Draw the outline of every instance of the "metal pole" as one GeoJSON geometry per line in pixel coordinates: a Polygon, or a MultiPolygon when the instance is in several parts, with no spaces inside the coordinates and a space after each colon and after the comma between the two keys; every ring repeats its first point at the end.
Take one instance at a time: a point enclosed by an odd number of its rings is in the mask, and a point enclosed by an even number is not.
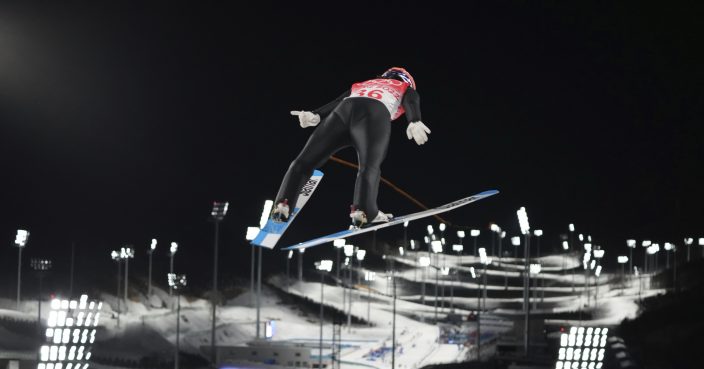
{"type": "Polygon", "coordinates": [[[253,307],[255,303],[254,299],[255,297],[255,246],[251,245],[251,254],[250,275],[250,302],[253,307]]]}
{"type": "Polygon", "coordinates": [[[392,272],[393,299],[393,306],[392,308],[393,312],[392,317],[393,315],[392,322],[392,365],[391,369],[395,369],[395,362],[396,340],[396,289],[395,272],[395,268],[394,261],[393,258],[391,262],[392,272]]]}
{"type": "Polygon", "coordinates": [[[177,312],[176,316],[177,320],[176,331],[176,339],[175,356],[174,361],[175,365],[175,369],[178,369],[179,367],[180,335],[180,294],[177,294],[177,312]]]}
{"type": "Polygon", "coordinates": [[[341,247],[339,247],[336,249],[337,259],[337,264],[336,277],[337,281],[340,281],[340,267],[341,269],[340,260],[340,256],[341,250],[340,252],[341,247]]]}
{"type": "Polygon", "coordinates": [[[124,293],[124,297],[126,304],[126,310],[128,310],[127,302],[128,300],[128,275],[129,261],[129,257],[126,257],[125,260],[125,280],[124,293]]]}
{"type": "MultiPolygon", "coordinates": [[[[173,274],[174,260],[174,254],[175,253],[171,252],[170,257],[170,273],[173,274]]],[[[169,288],[169,295],[172,296],[173,294],[173,288],[171,285],[169,288]]],[[[173,306],[171,301],[170,305],[171,304],[170,308],[173,309],[173,306]]]]}
{"type": "Polygon", "coordinates": [[[39,292],[37,300],[38,304],[38,313],[37,328],[38,332],[40,338],[41,336],[41,331],[42,333],[41,326],[41,306],[42,286],[42,273],[44,273],[40,271],[38,276],[39,280],[39,292]]]}
{"type": "Polygon", "coordinates": [[[21,256],[23,247],[19,246],[18,247],[18,272],[17,283],[18,281],[17,288],[17,310],[20,310],[21,285],[21,256]]]}
{"type": "Polygon", "coordinates": [[[286,259],[286,289],[287,293],[289,291],[290,281],[290,259],[287,254],[286,259]]]}
{"type": "Polygon", "coordinates": [[[351,269],[353,261],[350,261],[350,263],[347,268],[348,272],[348,285],[350,285],[350,288],[348,288],[348,295],[349,293],[347,300],[348,305],[347,314],[347,323],[348,331],[352,330],[351,329],[351,319],[352,297],[352,290],[351,286],[352,282],[352,273],[351,269]]]}
{"type": "Polygon", "coordinates": [[[211,296],[212,319],[211,326],[211,363],[215,366],[216,354],[215,350],[216,342],[216,336],[215,332],[216,326],[216,302],[217,288],[218,266],[218,256],[219,226],[219,222],[216,218],[214,221],[214,243],[213,266],[213,284],[211,296]]]}
{"type": "Polygon", "coordinates": [[[152,251],[150,251],[149,254],[149,260],[148,279],[148,296],[151,296],[152,290],[152,251]]]}
{"type": "Polygon", "coordinates": [[[477,281],[477,312],[476,316],[477,322],[477,337],[476,341],[477,347],[477,361],[480,361],[480,357],[481,341],[480,343],[481,327],[480,319],[481,313],[481,293],[480,282],[477,281]]]}
{"type": "Polygon", "coordinates": [[[474,250],[473,254],[475,257],[478,256],[477,251],[477,236],[474,236],[473,238],[474,250]]]}
{"type": "Polygon", "coordinates": [[[370,310],[371,292],[371,280],[369,280],[368,283],[368,306],[367,317],[368,325],[371,326],[370,314],[370,310]]]}
{"type": "Polygon", "coordinates": [[[260,319],[261,297],[261,276],[262,248],[257,246],[258,261],[257,270],[257,283],[256,312],[256,325],[257,323],[256,332],[256,338],[259,339],[260,337],[260,319]]]}
{"type": "Polygon", "coordinates": [[[434,310],[434,318],[437,325],[438,313],[438,294],[439,274],[439,265],[437,255],[436,253],[436,281],[434,291],[435,289],[434,310]]]}
{"type": "Polygon", "coordinates": [[[303,253],[299,251],[298,255],[298,281],[301,282],[302,282],[303,269],[303,253]]]}
{"type": "Polygon", "coordinates": [[[629,247],[629,274],[632,274],[633,272],[633,264],[632,266],[633,260],[633,247],[629,247]]]}
{"type": "Polygon", "coordinates": [[[121,310],[120,306],[121,298],[120,300],[121,280],[121,270],[120,261],[118,258],[116,261],[118,269],[117,286],[116,296],[117,304],[117,326],[119,329],[120,315],[121,310]]]}
{"type": "Polygon", "coordinates": [[[528,356],[529,350],[529,316],[530,312],[529,295],[529,285],[530,281],[529,270],[529,235],[525,235],[524,238],[524,309],[525,313],[524,334],[524,352],[525,356],[528,356]]]}
{"type": "Polygon", "coordinates": [[[72,242],[71,247],[71,252],[70,273],[70,281],[69,292],[69,296],[73,297],[73,288],[74,270],[74,266],[75,246],[75,242],[72,242]]]}
{"type": "Polygon", "coordinates": [[[321,290],[320,313],[320,329],[319,352],[319,363],[318,368],[322,369],[322,365],[323,335],[323,322],[324,306],[323,302],[324,296],[324,274],[322,270],[320,271],[321,277],[321,290]]]}

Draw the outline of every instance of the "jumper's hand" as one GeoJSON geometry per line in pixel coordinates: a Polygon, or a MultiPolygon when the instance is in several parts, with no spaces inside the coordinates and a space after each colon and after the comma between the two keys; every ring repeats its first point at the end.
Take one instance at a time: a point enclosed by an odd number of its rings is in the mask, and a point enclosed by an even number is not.
{"type": "Polygon", "coordinates": [[[420,121],[412,122],[408,125],[406,133],[409,140],[413,139],[418,145],[422,145],[428,141],[428,136],[427,134],[431,133],[430,129],[426,126],[420,121]]]}
{"type": "Polygon", "coordinates": [[[305,128],[313,126],[317,126],[320,122],[320,116],[311,112],[307,111],[291,111],[290,114],[298,117],[301,128],[305,128]]]}

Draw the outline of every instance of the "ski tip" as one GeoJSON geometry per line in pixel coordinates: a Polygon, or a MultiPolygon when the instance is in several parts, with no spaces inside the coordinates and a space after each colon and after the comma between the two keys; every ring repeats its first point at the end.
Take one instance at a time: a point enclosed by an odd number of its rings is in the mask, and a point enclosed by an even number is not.
{"type": "Polygon", "coordinates": [[[322,177],[323,176],[323,172],[317,169],[315,171],[314,169],[313,176],[318,176],[322,177]]]}
{"type": "Polygon", "coordinates": [[[494,195],[499,193],[499,191],[497,190],[492,190],[494,189],[490,190],[489,190],[481,192],[482,193],[477,194],[477,196],[481,196],[485,197],[494,195]]]}

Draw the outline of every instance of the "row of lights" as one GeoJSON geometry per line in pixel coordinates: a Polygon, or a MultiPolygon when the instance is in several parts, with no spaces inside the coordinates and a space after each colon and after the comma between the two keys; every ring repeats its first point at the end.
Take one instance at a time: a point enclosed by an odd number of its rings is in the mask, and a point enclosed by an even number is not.
{"type": "Polygon", "coordinates": [[[580,327],[571,327],[568,333],[562,333],[560,336],[560,346],[558,352],[558,359],[556,362],[555,369],[601,369],[603,365],[605,348],[609,330],[608,328],[580,327]]]}

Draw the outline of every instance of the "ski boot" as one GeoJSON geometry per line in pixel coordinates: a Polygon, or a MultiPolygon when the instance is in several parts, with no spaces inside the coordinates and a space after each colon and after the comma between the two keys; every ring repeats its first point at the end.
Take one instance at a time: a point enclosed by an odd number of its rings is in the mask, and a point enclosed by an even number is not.
{"type": "Polygon", "coordinates": [[[364,211],[358,210],[353,204],[351,207],[350,219],[351,217],[352,223],[350,229],[356,229],[361,228],[367,225],[383,223],[390,221],[394,216],[391,214],[384,213],[381,211],[379,211],[374,219],[373,218],[370,224],[366,215],[364,211]]]}
{"type": "Polygon", "coordinates": [[[272,211],[271,219],[276,222],[284,222],[288,221],[290,210],[287,199],[284,199],[276,204],[272,211]]]}

